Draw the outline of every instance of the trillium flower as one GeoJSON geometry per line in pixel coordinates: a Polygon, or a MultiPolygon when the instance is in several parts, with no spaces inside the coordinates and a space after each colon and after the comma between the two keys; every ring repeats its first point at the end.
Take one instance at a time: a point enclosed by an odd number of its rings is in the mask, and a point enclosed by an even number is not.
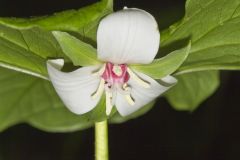
{"type": "Polygon", "coordinates": [[[96,107],[102,96],[105,94],[106,100],[106,114],[109,115],[113,107],[115,106],[118,112],[123,116],[129,115],[155,99],[170,88],[174,84],[176,83],[176,79],[169,75],[158,80],[157,81],[145,74],[131,69],[131,64],[150,64],[154,59],[158,51],[160,40],[160,35],[157,23],[152,15],[142,10],[133,8],[129,9],[126,8],[122,10],[111,14],[102,19],[97,30],[97,59],[103,63],[99,65],[81,67],[74,71],[68,73],[60,71],[64,64],[63,59],[52,60],[48,60],[47,67],[50,79],[56,91],[68,109],[77,114],[83,114],[90,111],[96,107]]]}

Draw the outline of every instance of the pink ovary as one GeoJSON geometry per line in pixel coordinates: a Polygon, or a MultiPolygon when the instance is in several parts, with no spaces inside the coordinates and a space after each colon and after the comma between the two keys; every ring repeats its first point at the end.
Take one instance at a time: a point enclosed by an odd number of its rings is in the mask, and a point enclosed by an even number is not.
{"type": "Polygon", "coordinates": [[[114,64],[113,64],[109,62],[107,62],[105,66],[105,69],[101,77],[108,83],[106,84],[113,86],[111,85],[118,84],[123,84],[127,82],[128,82],[128,81],[130,77],[128,72],[127,71],[127,65],[125,64],[116,65],[119,66],[121,69],[121,73],[122,74],[118,75],[114,72],[114,64]]]}

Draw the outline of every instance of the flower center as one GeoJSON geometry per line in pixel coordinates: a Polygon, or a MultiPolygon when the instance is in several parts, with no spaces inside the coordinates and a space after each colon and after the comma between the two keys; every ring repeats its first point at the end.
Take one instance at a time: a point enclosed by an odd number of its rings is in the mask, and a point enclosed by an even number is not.
{"type": "Polygon", "coordinates": [[[128,72],[127,71],[127,66],[126,64],[122,64],[118,65],[119,64],[113,64],[109,62],[107,62],[105,66],[105,69],[102,75],[101,76],[105,81],[108,85],[109,86],[114,86],[112,85],[117,84],[121,85],[127,82],[128,82],[128,81],[130,77],[128,72]]]}
{"type": "Polygon", "coordinates": [[[94,74],[98,74],[101,78],[101,80],[98,88],[95,93],[91,94],[93,99],[100,95],[105,91],[106,99],[106,113],[108,116],[111,112],[112,108],[115,104],[115,100],[116,98],[117,92],[123,95],[128,103],[132,105],[136,104],[134,99],[131,95],[131,88],[128,84],[130,77],[141,86],[145,88],[149,88],[150,84],[142,79],[132,71],[130,70],[126,64],[115,64],[108,62],[96,73],[92,73],[94,74]]]}

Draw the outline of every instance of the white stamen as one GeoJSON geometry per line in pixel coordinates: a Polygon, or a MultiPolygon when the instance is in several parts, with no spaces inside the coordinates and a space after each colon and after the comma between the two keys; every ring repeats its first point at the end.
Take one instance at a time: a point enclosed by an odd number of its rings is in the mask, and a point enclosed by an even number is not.
{"type": "Polygon", "coordinates": [[[104,65],[97,71],[91,74],[94,76],[98,75],[98,76],[103,74],[104,73],[106,64],[102,64],[104,65]]]}
{"type": "Polygon", "coordinates": [[[115,86],[112,92],[112,106],[116,105],[115,104],[116,99],[117,95],[117,92],[115,86]]]}
{"type": "Polygon", "coordinates": [[[124,83],[122,87],[123,90],[125,94],[130,94],[131,90],[131,86],[130,88],[129,85],[126,83],[124,83]]]}
{"type": "Polygon", "coordinates": [[[132,95],[128,94],[124,96],[126,97],[125,98],[130,105],[132,106],[136,103],[135,102],[131,96],[132,95]]]}
{"type": "Polygon", "coordinates": [[[118,65],[114,65],[112,70],[117,76],[121,76],[122,74],[122,68],[118,65]]]}
{"type": "Polygon", "coordinates": [[[127,84],[127,83],[122,84],[124,85],[116,84],[115,87],[116,87],[118,92],[123,95],[127,95],[130,94],[131,89],[127,84]]]}
{"type": "Polygon", "coordinates": [[[107,83],[105,83],[104,86],[105,91],[110,92],[112,92],[113,88],[113,86],[107,83]]]}
{"type": "Polygon", "coordinates": [[[137,83],[145,88],[150,88],[150,84],[147,82],[143,80],[132,71],[131,70],[130,68],[127,68],[128,74],[129,72],[130,77],[132,77],[137,83]]]}
{"type": "Polygon", "coordinates": [[[125,91],[127,89],[129,88],[127,84],[128,83],[124,83],[122,87],[125,91]]]}
{"type": "Polygon", "coordinates": [[[95,93],[93,93],[92,97],[91,95],[92,99],[98,98],[97,97],[99,96],[103,93],[104,89],[104,85],[105,83],[104,79],[101,78],[98,88],[95,93]]]}
{"type": "Polygon", "coordinates": [[[122,94],[122,96],[123,94],[125,98],[128,103],[132,106],[136,103],[135,102],[133,98],[131,96],[131,87],[129,87],[127,83],[125,83],[120,87],[118,84],[117,88],[118,86],[118,92],[122,94]]]}
{"type": "Polygon", "coordinates": [[[107,116],[110,115],[111,111],[113,107],[112,98],[113,95],[112,92],[105,91],[107,92],[105,92],[106,94],[106,114],[107,116]]]}

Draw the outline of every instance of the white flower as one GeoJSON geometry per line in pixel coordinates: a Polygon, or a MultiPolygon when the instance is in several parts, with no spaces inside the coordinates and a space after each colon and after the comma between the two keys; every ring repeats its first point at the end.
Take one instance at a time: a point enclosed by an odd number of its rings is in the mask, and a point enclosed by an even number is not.
{"type": "Polygon", "coordinates": [[[167,76],[161,79],[161,84],[145,74],[132,70],[129,66],[129,64],[148,64],[152,62],[157,53],[160,42],[160,35],[157,24],[153,16],[143,10],[131,8],[133,9],[124,9],[107,16],[100,22],[97,33],[97,45],[98,59],[104,62],[102,65],[83,67],[69,73],[62,72],[60,71],[64,63],[64,60],[49,60],[47,63],[47,67],[50,79],[58,94],[66,106],[74,113],[79,114],[83,114],[93,109],[98,103],[103,94],[105,93],[106,99],[106,115],[110,114],[113,106],[115,106],[119,113],[123,116],[129,115],[149,103],[170,88],[171,84],[176,83],[176,79],[170,76],[167,76]]]}

